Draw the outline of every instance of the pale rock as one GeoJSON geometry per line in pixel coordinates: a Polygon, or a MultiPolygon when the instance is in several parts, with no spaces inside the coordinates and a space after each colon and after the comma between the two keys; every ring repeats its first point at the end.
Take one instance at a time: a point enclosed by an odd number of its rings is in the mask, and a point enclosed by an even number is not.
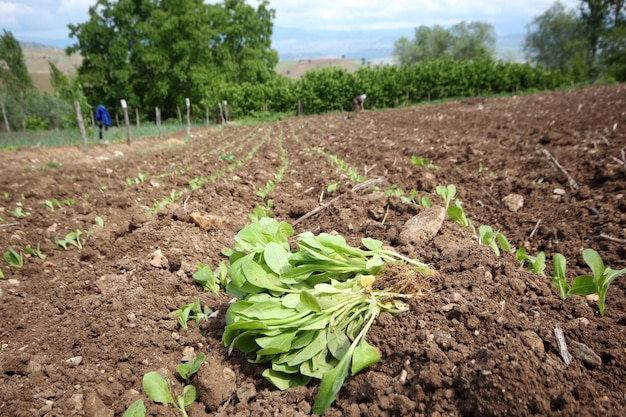
{"type": "Polygon", "coordinates": [[[398,240],[403,244],[426,242],[434,238],[441,228],[446,215],[446,208],[435,205],[421,213],[408,220],[403,227],[398,240]]]}
{"type": "Polygon", "coordinates": [[[112,409],[107,408],[99,396],[93,390],[87,393],[84,404],[85,417],[113,417],[114,413],[112,409]]]}
{"type": "Polygon", "coordinates": [[[518,194],[510,194],[508,195],[502,199],[502,202],[506,208],[513,212],[516,212],[522,208],[524,204],[524,197],[518,194]]]}
{"type": "Polygon", "coordinates": [[[561,195],[561,196],[566,194],[566,191],[560,188],[557,188],[553,190],[553,194],[557,195],[561,195]]]}
{"type": "Polygon", "coordinates": [[[168,265],[168,261],[166,257],[165,257],[160,249],[157,249],[152,255],[153,257],[150,263],[153,267],[158,268],[162,268],[167,269],[168,265]]]}
{"type": "Polygon", "coordinates": [[[183,355],[181,359],[181,363],[189,362],[195,359],[197,355],[193,346],[185,346],[183,349],[183,355]]]}

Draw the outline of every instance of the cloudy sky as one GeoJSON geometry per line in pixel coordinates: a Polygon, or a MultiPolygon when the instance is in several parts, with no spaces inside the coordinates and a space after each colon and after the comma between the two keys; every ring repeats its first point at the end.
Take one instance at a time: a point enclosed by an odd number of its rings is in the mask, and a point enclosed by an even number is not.
{"type": "MultiPolygon", "coordinates": [[[[463,20],[487,22],[495,26],[498,36],[525,33],[525,25],[552,5],[554,0],[347,0],[270,0],[270,6],[276,10],[275,26],[283,37],[273,46],[280,51],[281,45],[289,43],[284,34],[306,30],[314,33],[342,31],[351,32],[364,31],[370,34],[394,31],[396,34],[406,30],[407,36],[412,36],[413,29],[421,25],[431,26],[437,24],[448,27],[463,20]]],[[[62,47],[72,43],[67,27],[68,23],[82,23],[87,21],[89,6],[94,5],[97,0],[0,0],[0,28],[8,30],[20,41],[33,41],[62,47]]],[[[576,7],[580,0],[560,0],[567,6],[576,7]]],[[[249,4],[256,5],[258,0],[247,0],[249,4]]]]}

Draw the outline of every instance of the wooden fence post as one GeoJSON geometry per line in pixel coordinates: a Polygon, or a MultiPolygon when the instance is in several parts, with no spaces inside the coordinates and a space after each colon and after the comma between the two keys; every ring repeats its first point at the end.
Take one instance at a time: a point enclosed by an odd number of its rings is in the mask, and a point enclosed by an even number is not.
{"type": "Polygon", "coordinates": [[[123,98],[121,101],[121,105],[123,110],[125,123],[127,132],[127,143],[130,147],[131,138],[130,127],[129,117],[128,115],[127,104],[126,102],[123,98]]]}
{"type": "Polygon", "coordinates": [[[209,124],[209,111],[208,106],[205,106],[205,111],[206,125],[208,128],[209,124]]]}
{"type": "Polygon", "coordinates": [[[6,113],[5,104],[4,99],[0,100],[0,106],[3,116],[6,132],[10,134],[11,130],[7,115],[6,113]]]}
{"type": "Polygon", "coordinates": [[[190,99],[188,98],[185,99],[186,105],[186,112],[187,130],[187,135],[190,135],[190,127],[191,129],[190,122],[190,99]]]}
{"type": "Polygon", "coordinates": [[[140,120],[138,108],[135,109],[136,117],[136,123],[137,127],[140,127],[140,120]]]}
{"type": "Polygon", "coordinates": [[[161,118],[161,114],[159,108],[157,107],[155,107],[156,117],[156,122],[159,136],[159,140],[162,140],[161,118]]]}
{"type": "Polygon", "coordinates": [[[180,108],[177,104],[176,108],[177,110],[178,120],[180,125],[182,125],[182,117],[180,108]]]}
{"type": "Polygon", "coordinates": [[[87,138],[86,133],[86,132],[82,115],[81,110],[80,102],[78,100],[74,100],[74,105],[77,117],[77,120],[79,128],[83,142],[83,150],[85,154],[86,156],[88,152],[87,138]]]}

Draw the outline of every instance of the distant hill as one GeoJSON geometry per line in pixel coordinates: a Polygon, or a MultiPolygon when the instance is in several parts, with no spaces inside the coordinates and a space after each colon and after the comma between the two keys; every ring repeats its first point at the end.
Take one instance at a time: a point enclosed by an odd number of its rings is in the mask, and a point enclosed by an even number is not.
{"type": "Polygon", "coordinates": [[[280,61],[275,70],[279,74],[294,79],[300,78],[306,71],[329,67],[340,67],[345,69],[350,72],[356,71],[362,64],[361,60],[326,58],[319,58],[317,59],[305,59],[285,61],[280,61]]]}
{"type": "Polygon", "coordinates": [[[20,42],[27,68],[37,88],[43,92],[52,92],[53,90],[50,83],[49,60],[61,71],[66,74],[71,75],[76,73],[76,68],[82,63],[82,58],[78,55],[66,56],[64,49],[43,44],[30,42],[20,42]]]}

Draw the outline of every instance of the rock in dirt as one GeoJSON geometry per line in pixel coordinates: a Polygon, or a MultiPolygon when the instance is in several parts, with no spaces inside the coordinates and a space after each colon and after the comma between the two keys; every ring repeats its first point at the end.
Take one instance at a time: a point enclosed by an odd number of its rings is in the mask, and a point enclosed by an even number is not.
{"type": "Polygon", "coordinates": [[[446,215],[446,211],[444,207],[438,206],[435,205],[410,219],[404,225],[399,237],[400,243],[405,244],[418,243],[431,240],[439,231],[441,228],[446,215]]]}
{"type": "Polygon", "coordinates": [[[160,249],[157,249],[152,255],[153,257],[150,263],[153,267],[158,268],[168,269],[169,263],[168,264],[168,259],[165,257],[160,249]]]}
{"type": "Polygon", "coordinates": [[[228,218],[215,216],[211,215],[203,215],[198,212],[194,212],[190,214],[191,221],[198,226],[203,229],[208,230],[225,227],[229,222],[228,218]]]}
{"type": "Polygon", "coordinates": [[[600,357],[591,349],[586,345],[580,342],[572,341],[570,345],[570,352],[573,357],[578,359],[582,361],[585,365],[592,367],[596,367],[601,365],[602,361],[600,357]]]}
{"type": "Polygon", "coordinates": [[[540,357],[543,357],[545,350],[543,342],[541,338],[535,332],[531,330],[523,331],[519,336],[522,342],[540,357]]]}
{"type": "Polygon", "coordinates": [[[502,199],[502,202],[506,208],[513,212],[516,212],[523,207],[524,203],[524,197],[518,194],[510,194],[508,195],[502,199]]]}
{"type": "Polygon", "coordinates": [[[85,417],[114,417],[114,412],[108,408],[106,406],[100,398],[94,391],[91,391],[86,394],[84,405],[85,417]]]}
{"type": "Polygon", "coordinates": [[[236,392],[237,388],[236,381],[236,375],[233,370],[214,357],[207,356],[204,364],[200,369],[194,378],[194,384],[197,389],[199,401],[205,405],[210,410],[217,410],[219,406],[229,399],[232,394],[236,392]]]}

